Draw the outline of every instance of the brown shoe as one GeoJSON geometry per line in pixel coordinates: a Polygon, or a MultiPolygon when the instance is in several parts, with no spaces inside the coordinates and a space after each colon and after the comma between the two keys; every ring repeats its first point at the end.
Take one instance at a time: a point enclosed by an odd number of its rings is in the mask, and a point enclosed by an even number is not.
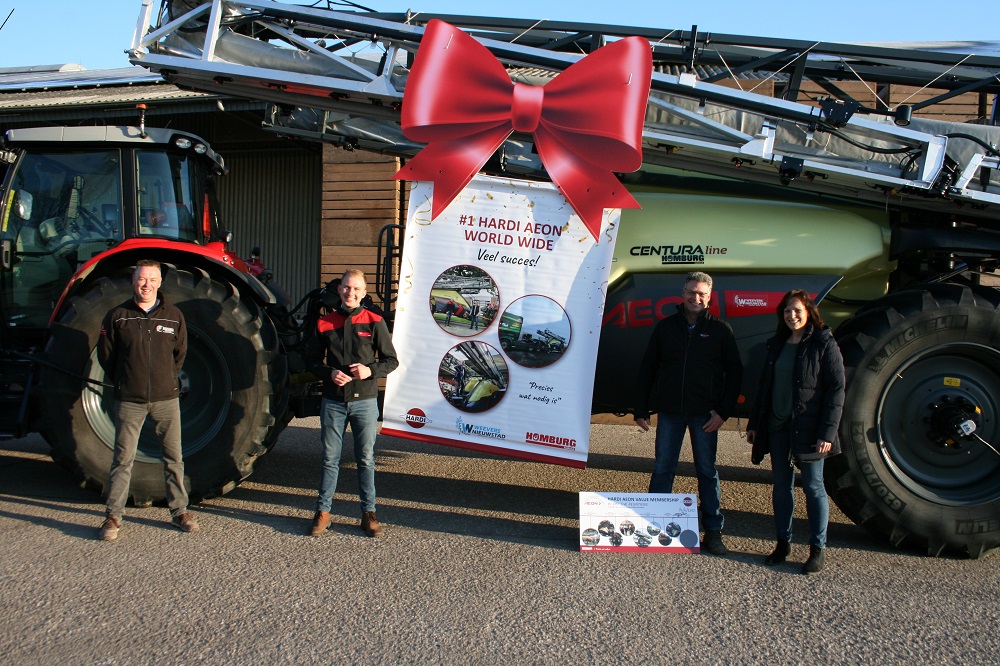
{"type": "Polygon", "coordinates": [[[365,533],[370,537],[378,537],[382,535],[382,529],[374,511],[370,511],[362,514],[361,522],[361,526],[365,533]]]}
{"type": "Polygon", "coordinates": [[[322,535],[325,530],[327,530],[331,523],[332,517],[330,512],[322,511],[316,511],[312,524],[308,533],[311,536],[317,537],[322,535]]]}
{"type": "Polygon", "coordinates": [[[99,530],[99,539],[103,541],[113,541],[117,539],[120,526],[120,522],[111,515],[107,515],[99,530]]]}
{"type": "Polygon", "coordinates": [[[188,533],[198,531],[199,527],[197,522],[190,513],[185,512],[171,519],[171,524],[182,531],[188,533]]]}

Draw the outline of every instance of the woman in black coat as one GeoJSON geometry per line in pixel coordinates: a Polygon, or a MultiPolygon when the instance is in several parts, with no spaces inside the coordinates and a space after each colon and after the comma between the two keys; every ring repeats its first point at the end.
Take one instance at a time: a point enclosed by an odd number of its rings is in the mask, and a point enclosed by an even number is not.
{"type": "Polygon", "coordinates": [[[765,560],[765,564],[772,565],[784,562],[790,553],[794,504],[794,466],[800,467],[807,504],[807,511],[810,529],[810,556],[803,568],[803,574],[817,573],[824,568],[829,502],[823,483],[824,458],[841,453],[837,434],[844,406],[845,376],[842,355],[830,329],[826,327],[815,304],[804,290],[792,290],[785,295],[777,309],[778,324],[775,336],[767,341],[767,355],[757,395],[757,403],[748,424],[747,437],[753,446],[752,463],[759,464],[767,453],[771,455],[773,479],[773,503],[777,544],[774,550],[765,560]]]}

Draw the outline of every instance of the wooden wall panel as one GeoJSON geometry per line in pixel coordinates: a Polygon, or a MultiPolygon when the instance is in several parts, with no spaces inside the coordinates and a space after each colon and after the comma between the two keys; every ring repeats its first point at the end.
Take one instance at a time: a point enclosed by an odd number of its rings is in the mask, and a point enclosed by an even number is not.
{"type": "Polygon", "coordinates": [[[321,192],[320,269],[322,283],[340,276],[346,268],[359,268],[365,272],[369,282],[369,293],[379,302],[374,289],[379,231],[385,226],[398,223],[404,218],[401,207],[403,182],[391,179],[401,165],[399,159],[362,151],[345,151],[326,144],[323,151],[322,182],[321,192]]]}

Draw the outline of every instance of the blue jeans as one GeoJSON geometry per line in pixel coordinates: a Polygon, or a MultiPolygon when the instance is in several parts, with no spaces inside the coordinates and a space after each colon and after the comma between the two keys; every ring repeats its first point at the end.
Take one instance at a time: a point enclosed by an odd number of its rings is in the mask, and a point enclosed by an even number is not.
{"type": "Polygon", "coordinates": [[[378,411],[377,400],[373,398],[348,402],[335,401],[324,398],[321,405],[321,443],[323,448],[322,473],[316,510],[331,512],[333,497],[338,482],[344,435],[348,424],[351,428],[358,475],[359,495],[362,513],[375,510],[375,474],[374,447],[377,430],[378,411]]]}
{"type": "Polygon", "coordinates": [[[717,432],[707,433],[702,428],[711,418],[710,414],[691,416],[666,414],[661,412],[658,416],[654,467],[649,486],[649,493],[671,493],[685,431],[689,431],[698,483],[701,521],[706,531],[722,531],[725,520],[721,513],[721,499],[720,480],[716,465],[718,438],[717,432]]]}
{"type": "MultiPolygon", "coordinates": [[[[789,428],[785,428],[770,434],[770,447],[772,462],[773,488],[772,498],[776,535],[777,539],[790,541],[792,536],[792,521],[794,509],[794,468],[790,461],[791,439],[789,428]]],[[[825,549],[829,514],[829,502],[823,482],[824,459],[812,462],[800,462],[810,533],[810,545],[825,549]]]]}

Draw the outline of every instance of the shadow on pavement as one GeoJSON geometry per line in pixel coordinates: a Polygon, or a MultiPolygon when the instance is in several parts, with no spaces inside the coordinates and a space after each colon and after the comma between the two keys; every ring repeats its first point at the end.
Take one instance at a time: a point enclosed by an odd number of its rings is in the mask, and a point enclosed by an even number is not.
{"type": "MultiPolygon", "coordinates": [[[[506,460],[502,456],[381,436],[376,449],[379,499],[393,502],[379,505],[379,517],[386,525],[512,542],[531,542],[551,548],[577,550],[579,538],[575,524],[579,509],[577,492],[501,482],[432,476],[401,471],[407,457],[419,454],[455,459],[506,460]]],[[[319,440],[315,428],[289,428],[294,439],[262,458],[250,480],[225,496],[200,503],[195,510],[259,524],[289,535],[304,535],[314,510],[314,493],[319,481],[319,440]],[[263,505],[263,510],[241,508],[246,503],[263,505]],[[288,516],[288,509],[301,514],[301,519],[288,516]]],[[[80,488],[71,473],[50,459],[37,457],[48,446],[34,443],[0,455],[0,485],[6,505],[0,516],[49,527],[70,536],[92,540],[104,511],[99,494],[80,488]],[[16,505],[60,512],[71,520],[37,516],[12,510],[16,505]]],[[[771,541],[774,531],[771,514],[733,509],[745,505],[740,495],[769,496],[770,470],[766,467],[721,466],[726,536],[771,541]]],[[[359,534],[356,474],[351,443],[346,441],[339,491],[334,503],[335,533],[359,534]]],[[[828,529],[830,547],[893,553],[893,549],[853,524],[832,521],[828,529]]],[[[648,474],[653,463],[649,457],[592,453],[590,468],[648,474]]],[[[146,518],[142,509],[129,508],[125,520],[171,529],[165,515],[146,518]]],[[[695,472],[692,463],[681,461],[677,479],[684,492],[692,492],[695,472]]],[[[794,532],[800,545],[809,529],[805,519],[794,520],[794,532]]],[[[764,553],[733,553],[756,564],[764,553]]]]}

